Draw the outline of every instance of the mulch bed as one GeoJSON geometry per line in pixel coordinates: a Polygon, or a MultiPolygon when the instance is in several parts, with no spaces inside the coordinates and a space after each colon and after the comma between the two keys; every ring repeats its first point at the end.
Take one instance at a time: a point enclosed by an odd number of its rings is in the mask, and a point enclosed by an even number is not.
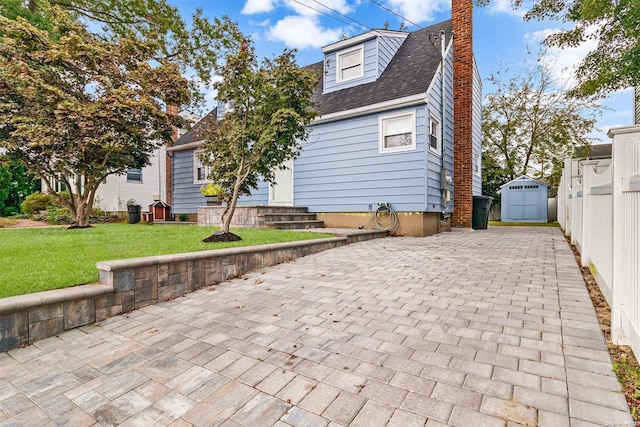
{"type": "MultiPolygon", "coordinates": [[[[587,267],[580,267],[581,272],[592,301],[594,307],[607,345],[613,362],[615,371],[624,393],[632,415],[636,424],[640,426],[640,366],[630,346],[616,345],[611,341],[611,310],[605,298],[599,288],[595,279],[587,267]]],[[[579,267],[581,263],[580,255],[576,248],[571,243],[569,239],[567,239],[574,253],[579,267]]]]}
{"type": "Polygon", "coordinates": [[[228,242],[241,241],[242,239],[241,237],[233,233],[229,232],[225,233],[221,231],[216,231],[215,233],[208,237],[202,240],[202,241],[206,243],[213,242],[228,242]]]}

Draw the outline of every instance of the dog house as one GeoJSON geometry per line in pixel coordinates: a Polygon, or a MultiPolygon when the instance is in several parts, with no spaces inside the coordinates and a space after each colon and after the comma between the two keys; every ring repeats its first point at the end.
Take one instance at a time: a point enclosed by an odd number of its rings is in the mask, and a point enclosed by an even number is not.
{"type": "Polygon", "coordinates": [[[501,186],[501,221],[506,222],[547,222],[548,188],[548,184],[542,182],[527,176],[521,176],[501,186]]]}
{"type": "Polygon", "coordinates": [[[171,210],[171,206],[163,202],[158,200],[151,204],[148,211],[142,213],[143,220],[148,222],[159,221],[168,221],[172,220],[171,210]]]}

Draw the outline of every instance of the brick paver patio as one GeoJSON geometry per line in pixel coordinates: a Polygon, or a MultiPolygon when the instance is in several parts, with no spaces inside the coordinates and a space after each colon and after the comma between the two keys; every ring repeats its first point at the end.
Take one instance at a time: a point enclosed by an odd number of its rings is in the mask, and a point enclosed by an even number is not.
{"type": "Polygon", "coordinates": [[[484,231],[456,231],[425,238],[388,238],[353,244],[252,273],[223,284],[35,343],[31,346],[0,354],[0,424],[23,426],[55,425],[206,426],[518,426],[577,426],[634,425],[618,383],[587,292],[572,252],[557,228],[497,227],[484,231]]]}

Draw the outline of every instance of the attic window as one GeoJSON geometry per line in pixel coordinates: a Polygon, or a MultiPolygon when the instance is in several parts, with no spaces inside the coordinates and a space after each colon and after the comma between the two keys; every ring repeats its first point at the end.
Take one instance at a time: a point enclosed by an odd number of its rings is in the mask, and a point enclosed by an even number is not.
{"type": "Polygon", "coordinates": [[[416,148],[415,139],[415,113],[407,113],[400,115],[380,117],[380,152],[385,153],[412,150],[416,148]]]}
{"type": "Polygon", "coordinates": [[[363,75],[363,50],[362,46],[357,48],[346,51],[337,54],[337,76],[336,81],[340,82],[364,76],[363,75]]]}

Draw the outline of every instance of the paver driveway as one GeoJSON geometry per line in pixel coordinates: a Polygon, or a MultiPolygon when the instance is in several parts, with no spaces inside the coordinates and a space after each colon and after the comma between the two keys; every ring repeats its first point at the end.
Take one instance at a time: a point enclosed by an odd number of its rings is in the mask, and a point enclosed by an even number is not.
{"type": "Polygon", "coordinates": [[[425,238],[389,238],[349,245],[253,273],[209,289],[60,335],[24,348],[0,354],[0,423],[19,426],[68,425],[281,426],[439,426],[561,426],[633,425],[585,287],[571,251],[557,228],[498,227],[483,231],[456,231],[425,238]]]}

